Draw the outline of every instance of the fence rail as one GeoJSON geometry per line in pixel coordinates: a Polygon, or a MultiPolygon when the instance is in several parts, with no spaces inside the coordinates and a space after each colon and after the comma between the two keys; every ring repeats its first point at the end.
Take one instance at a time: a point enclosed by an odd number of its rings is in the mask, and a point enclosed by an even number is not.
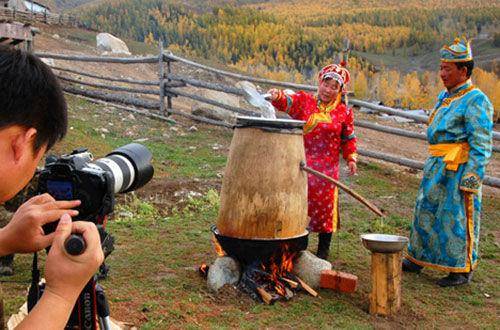
{"type": "MultiPolygon", "coordinates": [[[[54,66],[53,69],[80,76],[112,82],[144,86],[145,89],[123,87],[79,80],[64,76],[58,75],[60,79],[70,83],[87,86],[95,89],[77,88],[73,85],[65,85],[64,90],[69,93],[75,94],[103,102],[120,103],[150,110],[160,110],[160,114],[149,116],[163,120],[170,115],[176,115],[200,122],[230,128],[234,126],[222,121],[205,118],[173,109],[171,99],[178,96],[213,105],[240,114],[252,116],[260,115],[255,111],[233,106],[189,92],[181,90],[182,87],[189,86],[213,90],[240,96],[244,95],[244,91],[236,86],[204,81],[181,75],[172,73],[171,62],[179,62],[200,69],[237,80],[244,80],[277,87],[315,91],[317,86],[290,83],[248,76],[214,68],[165,52],[160,44],[160,55],[143,57],[112,57],[77,55],[69,55],[46,53],[36,53],[39,57],[70,61],[130,64],[147,63],[155,63],[159,65],[159,79],[154,81],[112,77],[54,66]],[[159,103],[127,95],[103,92],[104,89],[120,92],[155,95],[159,97],[159,103]],[[167,97],[167,108],[163,107],[167,97]],[[163,65],[166,60],[167,70],[163,65]]],[[[350,104],[370,109],[374,111],[407,118],[419,123],[427,123],[429,117],[405,111],[350,98],[350,104]]],[[[422,140],[426,140],[426,134],[395,127],[386,126],[363,120],[355,120],[355,125],[389,134],[422,140]]],[[[424,167],[422,162],[398,156],[359,148],[359,154],[368,157],[420,170],[424,167]]],[[[500,178],[486,176],[483,183],[500,189],[500,178]]],[[[500,132],[493,132],[494,140],[500,140],[500,132]]],[[[136,110],[138,114],[145,114],[149,111],[136,110]]],[[[494,152],[500,152],[500,147],[493,146],[494,152]]],[[[124,110],[134,111],[130,108],[119,106],[124,110]]]]}
{"type": "Polygon", "coordinates": [[[70,25],[75,26],[79,24],[76,17],[70,15],[60,14],[55,14],[46,12],[42,13],[37,13],[24,11],[20,11],[15,9],[0,7],[0,20],[15,21],[19,21],[25,23],[31,23],[35,21],[42,22],[47,24],[70,25]]]}

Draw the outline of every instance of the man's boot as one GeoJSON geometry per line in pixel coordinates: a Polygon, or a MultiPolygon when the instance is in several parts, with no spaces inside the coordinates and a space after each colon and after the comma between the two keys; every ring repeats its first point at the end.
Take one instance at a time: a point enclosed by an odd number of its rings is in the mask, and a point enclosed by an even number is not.
{"type": "Polygon", "coordinates": [[[329,255],[330,246],[332,235],[332,233],[319,233],[318,238],[319,238],[318,245],[317,256],[322,259],[327,260],[329,255]]]}
{"type": "Polygon", "coordinates": [[[404,272],[419,273],[423,267],[413,262],[408,259],[404,258],[402,262],[402,269],[404,272]]]}
{"type": "Polygon", "coordinates": [[[472,272],[467,272],[469,273],[449,273],[449,275],[439,280],[437,283],[439,286],[444,287],[457,286],[467,284],[472,280],[472,272]]]}
{"type": "Polygon", "coordinates": [[[14,254],[10,254],[12,255],[8,255],[1,257],[0,258],[0,276],[12,276],[13,274],[13,266],[14,254]]]}

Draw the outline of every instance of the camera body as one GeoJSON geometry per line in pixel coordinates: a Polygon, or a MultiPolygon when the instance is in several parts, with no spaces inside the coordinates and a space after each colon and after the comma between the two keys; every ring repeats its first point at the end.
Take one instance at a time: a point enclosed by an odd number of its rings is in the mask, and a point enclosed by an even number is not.
{"type": "Polygon", "coordinates": [[[94,161],[92,154],[85,148],[74,149],[72,153],[59,157],[51,156],[47,157],[45,167],[39,172],[37,194],[48,193],[57,200],[81,200],[81,204],[78,209],[79,214],[74,220],[90,221],[96,223],[97,219],[101,218],[113,212],[115,201],[115,194],[132,191],[145,185],[153,176],[154,170],[151,164],[152,155],[146,147],[136,143],[132,143],[116,149],[103,158],[94,161]]]}
{"type": "Polygon", "coordinates": [[[64,155],[59,158],[48,158],[44,169],[39,173],[38,182],[38,193],[48,193],[57,200],[81,200],[81,205],[78,210],[80,214],[74,219],[94,222],[99,218],[111,213],[114,208],[115,194],[112,185],[113,179],[109,172],[94,164],[92,155],[84,148],[74,150],[70,155],[64,155]]]}

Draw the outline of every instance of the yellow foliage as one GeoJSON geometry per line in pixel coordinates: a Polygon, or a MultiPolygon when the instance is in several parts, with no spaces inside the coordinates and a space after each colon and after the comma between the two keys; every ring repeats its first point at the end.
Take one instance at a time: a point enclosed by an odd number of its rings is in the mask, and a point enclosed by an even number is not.
{"type": "Polygon", "coordinates": [[[368,81],[363,71],[362,71],[358,73],[354,79],[354,94],[356,98],[358,98],[365,99],[368,95],[368,81]]]}
{"type": "Polygon", "coordinates": [[[499,119],[500,113],[500,81],[495,73],[485,71],[479,68],[475,68],[473,72],[473,80],[474,84],[478,86],[488,97],[493,105],[495,112],[494,117],[495,121],[499,119]]]}

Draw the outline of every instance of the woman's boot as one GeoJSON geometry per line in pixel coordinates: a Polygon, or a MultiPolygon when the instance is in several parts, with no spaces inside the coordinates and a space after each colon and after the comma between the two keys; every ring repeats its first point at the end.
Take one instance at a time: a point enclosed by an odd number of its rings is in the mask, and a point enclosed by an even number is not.
{"type": "Polygon", "coordinates": [[[329,255],[330,246],[332,235],[332,233],[319,233],[318,238],[319,238],[318,243],[318,247],[317,254],[316,254],[319,258],[327,260],[329,255]]]}

